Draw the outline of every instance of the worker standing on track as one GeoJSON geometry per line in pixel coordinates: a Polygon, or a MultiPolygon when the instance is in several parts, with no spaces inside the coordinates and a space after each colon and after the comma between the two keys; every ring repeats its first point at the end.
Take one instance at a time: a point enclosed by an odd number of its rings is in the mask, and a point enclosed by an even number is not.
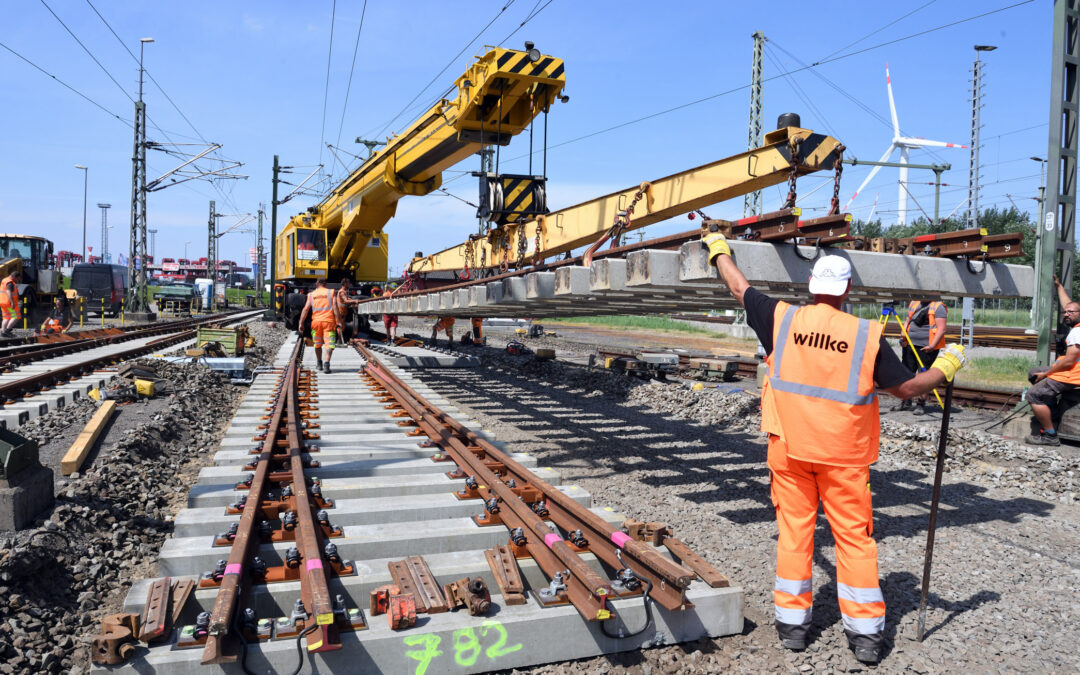
{"type": "MultiPolygon", "coordinates": [[[[941,348],[944,344],[948,312],[946,305],[939,300],[924,300],[909,301],[907,318],[903,328],[911,342],[901,337],[902,354],[901,358],[903,365],[913,372],[921,371],[920,360],[924,367],[928,367],[936,359],[941,348]],[[912,348],[913,344],[919,350],[918,359],[912,348]]],[[[914,400],[913,414],[920,415],[927,413],[925,399],[919,398],[914,400]]],[[[904,399],[893,410],[911,410],[913,406],[913,399],[904,399]]]]}
{"type": "Polygon", "coordinates": [[[771,476],[771,493],[778,523],[777,566],[774,594],[775,624],[784,648],[805,650],[811,621],[813,540],[819,501],[824,507],[836,544],[837,592],[845,633],[857,660],[872,664],[880,660],[884,646],[885,603],[879,584],[876,544],[872,537],[873,527],[869,467],[878,457],[880,422],[875,384],[903,400],[923,394],[951,379],[964,363],[963,348],[950,344],[928,370],[912,376],[883,339],[883,325],[847,314],[839,310],[851,287],[851,263],[838,256],[825,256],[817,260],[808,286],[815,303],[796,307],[769,297],[752,287],[733,262],[729,245],[722,234],[712,233],[703,237],[711,258],[735,299],[746,309],[747,319],[767,353],[768,372],[762,391],[762,430],[768,434],[768,464],[771,476]]]}
{"type": "Polygon", "coordinates": [[[67,299],[62,295],[56,297],[54,307],[41,326],[39,332],[46,335],[61,333],[65,333],[71,328],[73,321],[69,311],[67,299]]]}
{"type": "Polygon", "coordinates": [[[351,297],[350,293],[351,281],[348,277],[343,277],[341,281],[338,289],[335,293],[335,298],[342,330],[339,338],[346,344],[354,337],[351,333],[351,315],[354,307],[359,304],[359,300],[351,297]]]}
{"type": "Polygon", "coordinates": [[[21,270],[15,269],[0,282],[0,314],[3,320],[0,324],[0,337],[14,337],[13,329],[22,316],[18,285],[21,280],[21,270]]]}
{"type": "Polygon", "coordinates": [[[437,333],[441,330],[445,333],[449,344],[449,348],[453,350],[453,328],[455,321],[454,317],[450,316],[443,316],[438,319],[432,328],[432,335],[431,340],[433,345],[437,345],[437,333]]]}
{"type": "MultiPolygon", "coordinates": [[[[384,314],[382,315],[387,345],[394,345],[397,337],[398,315],[394,314],[384,314]]],[[[372,290],[372,297],[378,297],[384,294],[383,290],[376,286],[372,290]]]]}
{"type": "Polygon", "coordinates": [[[298,335],[303,336],[303,327],[308,317],[311,316],[311,331],[317,362],[316,368],[328,374],[331,372],[330,361],[336,338],[336,331],[340,330],[340,317],[336,308],[335,294],[327,288],[325,279],[318,279],[316,283],[316,289],[309,294],[301,314],[297,331],[298,335]],[[323,351],[324,344],[326,349],[324,366],[323,351]]]}

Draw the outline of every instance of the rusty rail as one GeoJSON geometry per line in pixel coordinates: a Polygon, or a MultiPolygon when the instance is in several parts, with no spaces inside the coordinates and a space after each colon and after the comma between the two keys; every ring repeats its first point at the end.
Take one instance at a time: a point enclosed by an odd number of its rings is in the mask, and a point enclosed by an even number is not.
{"type": "MultiPolygon", "coordinates": [[[[197,330],[191,329],[152,341],[140,346],[92,358],[85,361],[57,368],[0,385],[0,408],[21,398],[53,387],[91,372],[97,368],[114,365],[123,361],[139,357],[194,338],[197,330]]],[[[242,320],[244,315],[233,315],[224,319],[218,318],[212,320],[217,323],[242,320]]]]}
{"type": "Polygon", "coordinates": [[[241,513],[240,521],[218,543],[232,547],[225,565],[201,579],[200,586],[219,588],[209,620],[201,662],[205,665],[231,663],[237,660],[237,638],[253,641],[264,636],[245,633],[250,628],[241,626],[237,636],[237,611],[246,598],[247,584],[299,580],[302,594],[294,610],[294,625],[285,633],[279,628],[278,637],[300,635],[306,639],[308,653],[341,650],[340,631],[365,627],[360,614],[349,615],[344,604],[335,605],[327,580],[327,568],[336,574],[352,573],[355,567],[341,560],[334,547],[323,540],[342,531],[316,520],[313,509],[331,505],[309,487],[304,468],[319,464],[302,456],[315,450],[305,446],[305,418],[312,417],[315,387],[313,377],[299,366],[305,343],[299,339],[275,387],[272,404],[254,463],[254,473],[240,485],[248,489],[247,497],[228,511],[241,513]],[[271,569],[255,556],[261,541],[273,541],[288,528],[297,546],[286,554],[283,564],[271,569]],[[283,508],[295,515],[295,520],[278,518],[283,508]],[[281,498],[270,495],[280,487],[281,498]],[[281,532],[274,533],[273,519],[281,532]]]}
{"type": "Polygon", "coordinates": [[[398,406],[457,464],[459,477],[471,476],[474,480],[467,482],[465,496],[484,500],[490,520],[514,527],[504,516],[507,510],[527,525],[524,545],[531,555],[538,550],[537,562],[549,577],[563,567],[571,570],[571,581],[582,584],[590,594],[587,598],[570,598],[586,620],[601,620],[611,615],[604,602],[614,595],[611,583],[591,570],[576,572],[581,561],[576,550],[589,550],[606,564],[617,570],[629,569],[651,585],[650,598],[670,611],[692,607],[685,597],[685,591],[695,576],[692,571],[664,557],[649,545],[636,541],[531,472],[489,442],[447,415],[390,372],[378,366],[376,356],[362,345],[358,349],[368,361],[365,375],[388,392],[398,406]],[[545,517],[567,534],[581,533],[586,544],[574,547],[546,525],[545,517]],[[558,560],[555,568],[545,551],[550,551],[558,560]]]}

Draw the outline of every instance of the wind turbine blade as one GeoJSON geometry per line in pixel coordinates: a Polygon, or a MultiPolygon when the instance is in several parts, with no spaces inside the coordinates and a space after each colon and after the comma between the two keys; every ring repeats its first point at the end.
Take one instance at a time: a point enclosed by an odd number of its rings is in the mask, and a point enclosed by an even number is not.
{"type": "Polygon", "coordinates": [[[966,149],[970,147],[967,145],[950,143],[925,139],[908,137],[901,137],[897,141],[902,145],[913,147],[923,147],[927,146],[966,149]]]}
{"type": "Polygon", "coordinates": [[[886,64],[886,76],[889,102],[890,108],[891,118],[894,130],[894,137],[900,137],[900,133],[897,114],[895,106],[893,91],[891,84],[891,78],[889,70],[888,61],[886,64]]]}
{"type": "MultiPolygon", "coordinates": [[[[844,208],[846,212],[850,207],[854,200],[882,167],[880,166],[875,166],[852,196],[847,204],[844,208]]],[[[883,162],[887,159],[896,148],[896,144],[890,144],[889,148],[885,152],[878,161],[883,162]]]]}
{"type": "Polygon", "coordinates": [[[875,199],[869,215],[867,219],[866,223],[872,222],[874,213],[875,213],[878,201],[880,195],[880,191],[875,195],[875,199]]]}

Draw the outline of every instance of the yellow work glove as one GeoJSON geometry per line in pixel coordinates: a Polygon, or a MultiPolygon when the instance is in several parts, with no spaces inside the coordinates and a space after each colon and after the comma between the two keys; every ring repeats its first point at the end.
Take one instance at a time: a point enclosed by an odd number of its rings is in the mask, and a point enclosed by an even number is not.
{"type": "Polygon", "coordinates": [[[958,344],[951,344],[942,349],[937,358],[930,367],[936,368],[945,374],[947,382],[952,382],[956,372],[966,364],[966,359],[963,346],[958,344]]]}
{"type": "Polygon", "coordinates": [[[717,256],[722,255],[731,255],[730,247],[723,234],[718,232],[708,234],[701,239],[705,243],[709,250],[709,263],[712,264],[717,256]]]}

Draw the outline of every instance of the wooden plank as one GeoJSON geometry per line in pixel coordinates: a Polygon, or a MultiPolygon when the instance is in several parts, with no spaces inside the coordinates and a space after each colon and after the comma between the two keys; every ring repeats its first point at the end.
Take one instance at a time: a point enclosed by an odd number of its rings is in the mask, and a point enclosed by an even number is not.
{"type": "Polygon", "coordinates": [[[695,572],[705,583],[714,588],[730,586],[727,578],[715,568],[694,552],[681,540],[668,536],[663,541],[664,545],[681,563],[695,572]]]}
{"type": "Polygon", "coordinates": [[[64,476],[71,475],[79,470],[116,408],[116,402],[112,400],[105,400],[69,449],[61,461],[61,471],[64,476]]]}

